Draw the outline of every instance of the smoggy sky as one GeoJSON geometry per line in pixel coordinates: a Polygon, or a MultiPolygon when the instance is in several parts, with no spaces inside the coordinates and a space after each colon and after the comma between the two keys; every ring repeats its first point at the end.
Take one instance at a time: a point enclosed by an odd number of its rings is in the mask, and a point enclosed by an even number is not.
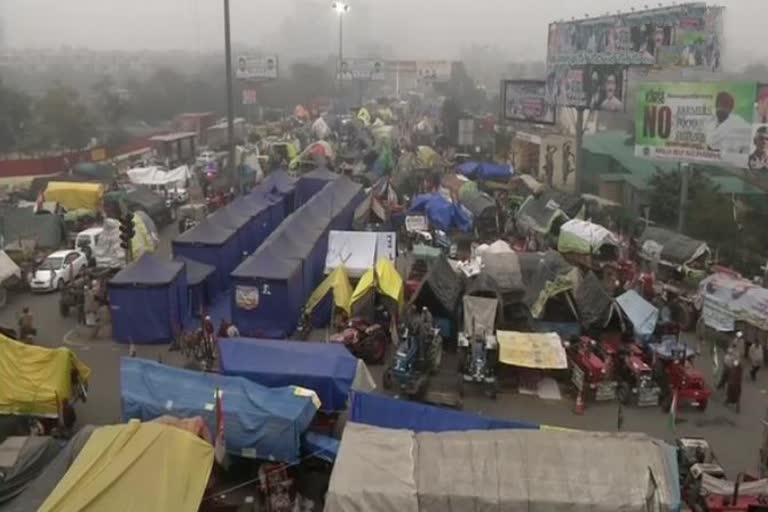
{"type": "MultiPolygon", "coordinates": [[[[507,53],[510,59],[541,60],[545,59],[547,23],[554,21],[604,13],[659,5],[624,0],[348,0],[352,8],[344,18],[349,55],[369,44],[384,46],[400,58],[456,58],[460,48],[475,44],[497,46],[507,53]]],[[[185,49],[193,51],[206,51],[223,47],[222,0],[0,0],[0,8],[7,34],[6,41],[10,46],[55,48],[62,45],[83,46],[95,49],[185,49]]],[[[233,41],[244,43],[270,53],[280,53],[281,47],[290,45],[294,51],[328,55],[336,51],[338,24],[330,0],[231,0],[233,41]]],[[[768,62],[768,46],[764,38],[768,17],[768,2],[761,0],[723,0],[718,4],[726,7],[724,62],[728,68],[737,69],[750,62],[768,62]]]]}

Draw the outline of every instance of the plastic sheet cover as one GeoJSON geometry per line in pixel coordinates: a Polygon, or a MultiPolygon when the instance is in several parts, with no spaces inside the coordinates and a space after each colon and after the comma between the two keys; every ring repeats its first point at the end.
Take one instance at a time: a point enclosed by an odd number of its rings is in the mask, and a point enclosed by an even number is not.
{"type": "Polygon", "coordinates": [[[703,299],[702,316],[706,325],[716,330],[725,332],[734,330],[734,325],[737,320],[756,327],[762,330],[768,330],[768,290],[738,276],[718,272],[704,279],[699,286],[699,292],[703,299]]]}
{"type": "Polygon", "coordinates": [[[598,254],[603,245],[610,245],[618,247],[619,243],[617,238],[613,233],[602,226],[591,222],[577,219],[572,219],[561,226],[558,242],[558,251],[562,253],[591,254],[598,254]]]}
{"type": "Polygon", "coordinates": [[[463,314],[464,326],[463,330],[468,336],[481,335],[495,335],[495,324],[498,304],[498,300],[484,297],[476,297],[465,295],[463,298],[463,314]]]}
{"type": "Polygon", "coordinates": [[[659,512],[676,512],[680,506],[678,471],[674,448],[645,435],[545,430],[501,430],[433,433],[383,429],[354,423],[347,423],[328,489],[325,512],[453,512],[502,510],[535,512],[647,512],[647,499],[659,503],[659,512]]]}
{"type": "Polygon", "coordinates": [[[227,451],[240,456],[281,461],[294,461],[300,456],[300,437],[307,430],[319,406],[317,395],[312,391],[294,386],[270,389],[243,378],[178,369],[151,361],[124,357],[121,361],[121,392],[123,421],[135,418],[146,421],[167,414],[183,418],[198,416],[204,417],[211,432],[215,432],[215,413],[214,394],[217,388],[223,392],[225,435],[227,451]]]}
{"type": "Polygon", "coordinates": [[[213,445],[188,432],[169,425],[132,421],[126,424],[101,427],[95,430],[77,458],[51,494],[40,507],[40,512],[79,511],[84,512],[121,509],[125,510],[194,512],[198,510],[213,466],[213,445]],[[168,471],[173,471],[173,478],[168,477],[168,471]]]}
{"type": "Polygon", "coordinates": [[[567,369],[568,365],[565,350],[559,336],[554,333],[529,333],[509,331],[497,331],[497,336],[500,348],[499,355],[500,363],[520,367],[538,369],[567,369]]]}
{"type": "Polygon", "coordinates": [[[659,310],[644,299],[634,290],[629,290],[617,298],[616,301],[632,323],[634,328],[635,335],[640,338],[643,339],[653,334],[658,320],[659,310]]]}

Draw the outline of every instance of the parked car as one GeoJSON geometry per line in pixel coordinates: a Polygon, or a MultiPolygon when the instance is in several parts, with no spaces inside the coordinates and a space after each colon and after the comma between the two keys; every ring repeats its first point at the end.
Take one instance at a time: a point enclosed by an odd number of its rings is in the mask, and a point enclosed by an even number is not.
{"type": "Polygon", "coordinates": [[[87,265],[87,259],[84,252],[77,250],[61,250],[50,254],[35,271],[31,274],[29,279],[31,290],[40,292],[56,290],[62,289],[65,284],[73,280],[87,265]]]}

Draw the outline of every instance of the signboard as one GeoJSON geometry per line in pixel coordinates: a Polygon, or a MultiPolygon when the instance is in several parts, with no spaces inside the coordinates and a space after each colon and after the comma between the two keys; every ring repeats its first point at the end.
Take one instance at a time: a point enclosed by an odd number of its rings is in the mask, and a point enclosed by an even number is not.
{"type": "Polygon", "coordinates": [[[278,58],[275,54],[270,56],[241,56],[237,57],[236,77],[243,80],[274,80],[278,78],[278,58]]]}
{"type": "Polygon", "coordinates": [[[259,291],[258,287],[244,286],[236,286],[235,292],[236,306],[245,310],[253,310],[257,308],[259,304],[259,291]]]}
{"type": "Polygon", "coordinates": [[[417,75],[419,80],[426,82],[446,82],[450,80],[451,77],[452,61],[419,61],[417,64],[417,75]]]}
{"type": "Polygon", "coordinates": [[[377,232],[376,249],[376,261],[382,258],[385,258],[394,263],[397,255],[397,236],[395,232],[377,232]]]}
{"type": "Polygon", "coordinates": [[[574,21],[553,23],[549,26],[548,47],[548,66],[580,66],[591,64],[654,65],[667,68],[691,68],[718,71],[721,66],[722,17],[723,9],[719,7],[708,7],[704,2],[698,2],[574,21]]]}
{"type": "Polygon", "coordinates": [[[578,68],[573,68],[557,67],[549,70],[547,75],[546,86],[547,95],[559,106],[568,107],[586,107],[588,103],[584,80],[584,69],[578,68]]]}
{"type": "Polygon", "coordinates": [[[256,89],[242,89],[242,105],[253,105],[257,104],[257,93],[256,89]]]}
{"type": "Polygon", "coordinates": [[[373,59],[345,59],[340,62],[340,67],[337,78],[344,81],[358,80],[365,81],[379,81],[384,80],[384,61],[373,59]]]}
{"type": "Polygon", "coordinates": [[[587,106],[590,110],[613,111],[614,112],[623,111],[625,107],[624,101],[625,95],[627,89],[626,85],[627,67],[620,65],[594,65],[586,67],[586,72],[584,76],[584,91],[588,92],[589,96],[589,100],[587,106]]]}
{"type": "Polygon", "coordinates": [[[746,168],[751,160],[754,166],[765,155],[765,149],[758,137],[762,124],[753,125],[753,120],[758,116],[755,108],[757,89],[756,82],[698,82],[646,83],[638,85],[635,118],[635,155],[653,159],[723,164],[746,168]]]}
{"type": "Polygon", "coordinates": [[[555,124],[555,106],[554,97],[548,94],[547,81],[527,80],[504,80],[502,84],[501,98],[504,118],[508,120],[529,122],[543,124],[555,124]]]}
{"type": "Polygon", "coordinates": [[[474,144],[474,119],[460,119],[458,122],[458,134],[457,141],[459,146],[470,146],[474,144]]]}
{"type": "Polygon", "coordinates": [[[428,231],[429,228],[426,216],[420,215],[408,215],[405,219],[405,223],[406,231],[410,233],[415,232],[424,231],[428,231]]]}

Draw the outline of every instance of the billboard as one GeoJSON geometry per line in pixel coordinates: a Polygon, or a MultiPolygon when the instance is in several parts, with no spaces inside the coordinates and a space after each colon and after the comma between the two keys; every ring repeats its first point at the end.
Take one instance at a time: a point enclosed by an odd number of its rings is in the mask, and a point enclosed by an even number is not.
{"type": "Polygon", "coordinates": [[[587,107],[591,110],[608,111],[616,112],[625,110],[625,96],[627,89],[627,67],[622,65],[592,65],[585,68],[583,89],[588,95],[587,107]]]}
{"type": "Polygon", "coordinates": [[[237,57],[236,77],[243,80],[274,80],[278,78],[278,58],[275,54],[268,56],[241,56],[237,57]]]}
{"type": "Polygon", "coordinates": [[[508,120],[529,122],[543,124],[555,124],[555,100],[549,93],[546,81],[528,80],[503,80],[501,94],[503,117],[508,120]]]}
{"type": "Polygon", "coordinates": [[[722,7],[708,7],[703,1],[679,5],[573,21],[553,23],[549,26],[548,45],[548,66],[581,66],[589,64],[655,65],[667,68],[692,68],[718,71],[721,67],[722,19],[723,11],[722,7]]]}
{"type": "Polygon", "coordinates": [[[356,59],[345,59],[341,61],[337,77],[339,80],[348,81],[354,80],[369,81],[377,81],[384,80],[385,62],[377,59],[356,59]]]}
{"type": "Polygon", "coordinates": [[[556,103],[558,107],[586,107],[588,103],[584,80],[585,69],[580,68],[555,67],[548,70],[546,81],[546,94],[556,103]]]}
{"type": "Polygon", "coordinates": [[[735,81],[731,82],[697,82],[643,83],[638,86],[635,116],[635,155],[654,159],[723,164],[747,169],[751,160],[755,166],[762,155],[759,127],[764,125],[752,123],[759,118],[756,107],[758,88],[756,82],[735,81]]]}
{"type": "Polygon", "coordinates": [[[242,105],[253,105],[257,104],[257,89],[242,89],[242,105]]]}
{"type": "Polygon", "coordinates": [[[418,79],[427,82],[446,82],[450,80],[451,77],[452,61],[417,61],[417,73],[418,79]]]}

